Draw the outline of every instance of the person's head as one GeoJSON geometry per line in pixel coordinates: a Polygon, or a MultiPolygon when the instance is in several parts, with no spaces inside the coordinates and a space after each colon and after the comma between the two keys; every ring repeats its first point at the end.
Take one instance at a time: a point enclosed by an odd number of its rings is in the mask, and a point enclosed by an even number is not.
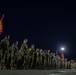
{"type": "Polygon", "coordinates": [[[44,50],[45,53],[47,50],[44,50]]]}
{"type": "Polygon", "coordinates": [[[32,43],[31,48],[33,48],[34,50],[35,46],[34,43],[33,45],[32,43]]]}
{"type": "Polygon", "coordinates": [[[6,38],[4,39],[9,40],[10,38],[10,36],[8,35],[4,37],[6,38]]]}
{"type": "Polygon", "coordinates": [[[6,35],[5,38],[6,41],[8,39],[6,35]]]}
{"type": "Polygon", "coordinates": [[[53,55],[53,53],[50,54],[53,55]]]}
{"type": "Polygon", "coordinates": [[[18,45],[18,41],[16,41],[16,45],[18,45]]]}
{"type": "Polygon", "coordinates": [[[40,53],[41,52],[44,50],[40,49],[40,53]]]}
{"type": "Polygon", "coordinates": [[[55,56],[55,53],[52,54],[55,56]]]}
{"type": "Polygon", "coordinates": [[[18,45],[18,41],[16,41],[15,40],[14,45],[18,45]]]}
{"type": "Polygon", "coordinates": [[[59,58],[59,55],[56,55],[57,58],[59,58]]]}
{"type": "Polygon", "coordinates": [[[27,43],[28,41],[28,39],[24,39],[24,43],[27,43]]]}
{"type": "Polygon", "coordinates": [[[50,53],[50,50],[48,50],[48,53],[50,53]]]}
{"type": "Polygon", "coordinates": [[[39,50],[39,48],[36,48],[37,53],[39,50]]]}
{"type": "Polygon", "coordinates": [[[10,39],[10,35],[7,36],[8,40],[10,39]]]}

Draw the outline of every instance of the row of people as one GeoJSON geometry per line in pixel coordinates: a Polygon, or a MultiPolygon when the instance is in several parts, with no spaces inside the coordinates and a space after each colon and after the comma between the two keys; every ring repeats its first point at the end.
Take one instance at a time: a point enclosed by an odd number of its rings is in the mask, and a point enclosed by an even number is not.
{"type": "Polygon", "coordinates": [[[28,47],[27,42],[28,44],[28,39],[24,39],[24,40],[19,50],[18,45],[18,41],[16,41],[11,45],[13,46],[9,46],[9,38],[11,37],[7,36],[2,40],[1,39],[0,46],[0,69],[76,69],[76,62],[72,61],[74,60],[68,61],[67,58],[62,58],[58,55],[54,55],[56,54],[49,51],[51,50],[45,50],[37,48],[35,50],[35,45],[32,44],[30,48],[28,47]]]}

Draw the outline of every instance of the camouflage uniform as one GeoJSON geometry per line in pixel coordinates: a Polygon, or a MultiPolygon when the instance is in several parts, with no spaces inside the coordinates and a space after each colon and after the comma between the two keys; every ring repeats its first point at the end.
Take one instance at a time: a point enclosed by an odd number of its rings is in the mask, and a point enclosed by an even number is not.
{"type": "Polygon", "coordinates": [[[45,62],[44,66],[45,64],[45,69],[49,68],[48,67],[48,60],[49,56],[48,58],[48,52],[46,50],[45,55],[45,62]]]}
{"type": "Polygon", "coordinates": [[[67,59],[68,58],[64,59],[64,68],[67,69],[67,59]]]}
{"type": "Polygon", "coordinates": [[[17,62],[18,52],[18,48],[17,44],[18,46],[18,41],[17,41],[15,42],[14,42],[12,46],[11,57],[11,69],[16,69],[17,67],[17,62]]]}
{"type": "Polygon", "coordinates": [[[40,58],[39,49],[37,47],[36,52],[37,56],[36,61],[36,69],[39,69],[39,64],[40,58]]]}
{"type": "Polygon", "coordinates": [[[76,60],[75,62],[75,70],[76,68],[76,60]]]}
{"type": "Polygon", "coordinates": [[[1,54],[2,52],[1,60],[1,64],[5,67],[3,68],[7,68],[7,54],[9,47],[9,43],[8,39],[9,41],[9,36],[6,36],[1,42],[1,54]]]}
{"type": "Polygon", "coordinates": [[[56,69],[56,58],[54,53],[52,56],[52,69],[56,69]]]}
{"type": "Polygon", "coordinates": [[[28,68],[28,57],[29,49],[27,44],[26,43],[25,41],[21,46],[24,52],[24,55],[22,60],[23,62],[23,66],[24,70],[26,68],[28,68]]]}
{"type": "Polygon", "coordinates": [[[48,50],[48,62],[47,67],[49,70],[51,66],[50,62],[51,64],[51,57],[50,50],[48,50]]]}
{"type": "Polygon", "coordinates": [[[24,39],[23,44],[21,46],[24,52],[24,55],[22,60],[23,62],[23,66],[24,70],[26,68],[28,68],[28,44],[27,46],[28,39],[24,39]]]}
{"type": "Polygon", "coordinates": [[[71,62],[71,69],[75,69],[74,61],[72,59],[71,62]]]}
{"type": "Polygon", "coordinates": [[[12,48],[10,46],[9,49],[7,53],[7,69],[11,69],[11,54],[12,48]]]}
{"type": "Polygon", "coordinates": [[[48,55],[46,50],[44,50],[44,69],[47,69],[48,59],[48,55]]]}
{"type": "Polygon", "coordinates": [[[56,68],[59,69],[60,69],[60,58],[58,54],[56,57],[57,62],[56,60],[56,68]]]}
{"type": "Polygon", "coordinates": [[[33,66],[32,66],[34,70],[36,67],[36,65],[37,53],[35,49],[33,52],[32,62],[33,60],[32,64],[33,62],[33,66]]]}
{"type": "Polygon", "coordinates": [[[28,67],[29,69],[32,68],[33,64],[33,49],[31,48],[29,48],[28,55],[28,67]]]}
{"type": "Polygon", "coordinates": [[[45,67],[45,54],[43,50],[42,53],[42,62],[41,66],[42,64],[42,69],[46,68],[45,67]]]}
{"type": "Polygon", "coordinates": [[[61,64],[60,68],[63,69],[64,69],[64,59],[62,57],[60,62],[61,64]]]}
{"type": "Polygon", "coordinates": [[[28,50],[28,44],[27,46],[28,39],[24,39],[23,44],[21,46],[27,53],[28,50]]]}
{"type": "Polygon", "coordinates": [[[21,47],[19,51],[18,52],[18,58],[17,69],[22,69],[24,65],[23,66],[24,58],[24,53],[25,53],[23,48],[21,47]]]}
{"type": "Polygon", "coordinates": [[[68,69],[71,69],[71,61],[68,61],[67,64],[68,69]]]}
{"type": "Polygon", "coordinates": [[[75,62],[73,62],[73,69],[75,69],[75,62]]]}
{"type": "Polygon", "coordinates": [[[42,69],[42,49],[40,49],[40,59],[39,64],[39,68],[42,69]]]}

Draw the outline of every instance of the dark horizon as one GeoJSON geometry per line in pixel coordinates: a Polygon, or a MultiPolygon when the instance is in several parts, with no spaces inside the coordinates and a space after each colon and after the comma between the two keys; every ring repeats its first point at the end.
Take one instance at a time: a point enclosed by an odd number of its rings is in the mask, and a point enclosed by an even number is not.
{"type": "Polygon", "coordinates": [[[19,41],[19,48],[25,38],[29,39],[28,40],[28,46],[32,45],[30,44],[35,44],[36,46],[36,48],[40,48],[48,50],[49,49],[52,51],[50,52],[54,52],[59,49],[60,49],[60,47],[64,46],[65,48],[65,49],[64,53],[66,57],[72,59],[72,58],[76,58],[76,52],[75,48],[76,44],[76,11],[75,4],[66,4],[68,3],[60,4],[25,4],[25,2],[17,3],[14,4],[10,3],[11,4],[7,3],[6,5],[5,1],[3,6],[3,2],[2,2],[0,10],[0,19],[3,13],[5,16],[3,22],[3,31],[4,31],[2,35],[0,35],[0,40],[4,38],[5,35],[10,35],[10,44],[11,46],[13,42],[17,40],[19,41]]]}

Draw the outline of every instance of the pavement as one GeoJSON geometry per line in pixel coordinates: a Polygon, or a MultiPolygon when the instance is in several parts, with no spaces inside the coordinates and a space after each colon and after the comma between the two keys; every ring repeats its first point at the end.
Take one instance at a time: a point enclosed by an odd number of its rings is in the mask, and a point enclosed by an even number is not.
{"type": "Polygon", "coordinates": [[[69,69],[71,70],[66,69],[64,70],[0,70],[0,75],[76,75],[76,69],[69,69]]]}

